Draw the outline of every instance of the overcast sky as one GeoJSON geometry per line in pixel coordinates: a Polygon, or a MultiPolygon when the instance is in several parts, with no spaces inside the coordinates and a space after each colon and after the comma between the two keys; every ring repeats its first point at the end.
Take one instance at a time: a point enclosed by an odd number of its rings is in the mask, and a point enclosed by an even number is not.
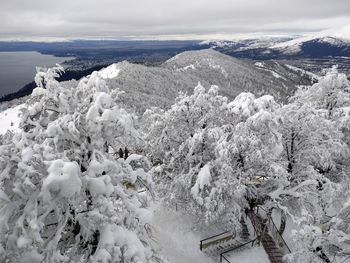
{"type": "Polygon", "coordinates": [[[114,39],[133,38],[200,38],[204,39],[209,35],[219,34],[224,35],[256,33],[273,34],[300,34],[318,31],[350,24],[350,0],[175,0],[58,0],[0,0],[0,39],[7,39],[45,38],[49,37],[74,39],[81,38],[110,38],[114,39]]]}

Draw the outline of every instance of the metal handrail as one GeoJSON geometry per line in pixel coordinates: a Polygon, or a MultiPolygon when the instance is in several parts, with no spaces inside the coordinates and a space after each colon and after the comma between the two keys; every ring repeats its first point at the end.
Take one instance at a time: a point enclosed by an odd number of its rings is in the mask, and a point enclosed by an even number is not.
{"type": "Polygon", "coordinates": [[[277,232],[284,244],[288,250],[289,253],[291,253],[291,250],[282,236],[279,231],[272,218],[270,216],[270,219],[274,227],[276,232],[277,232]]]}
{"type": "Polygon", "coordinates": [[[257,238],[253,239],[245,243],[239,245],[235,247],[229,249],[221,253],[222,254],[224,254],[232,251],[242,247],[250,243],[254,243],[254,242],[256,239],[257,238]]]}
{"type": "Polygon", "coordinates": [[[349,258],[350,260],[350,256],[346,258],[344,258],[346,259],[340,262],[343,263],[347,261],[349,258]]]}
{"type": "Polygon", "coordinates": [[[227,263],[231,263],[225,256],[221,255],[220,256],[220,263],[222,263],[222,259],[225,259],[227,263]]]}
{"type": "Polygon", "coordinates": [[[229,232],[230,231],[226,231],[224,232],[223,232],[219,234],[206,238],[202,240],[200,240],[200,250],[202,250],[203,244],[203,242],[208,240],[219,236],[225,234],[229,232]]]}
{"type": "Polygon", "coordinates": [[[208,240],[212,238],[216,237],[229,232],[230,231],[225,231],[225,232],[212,236],[205,239],[201,240],[201,242],[204,241],[208,240]]]}
{"type": "Polygon", "coordinates": [[[222,259],[225,259],[228,263],[232,263],[223,255],[226,253],[231,252],[242,247],[247,245],[247,244],[251,243],[253,244],[256,239],[256,238],[254,239],[249,241],[245,243],[235,247],[227,250],[221,253],[220,254],[220,263],[222,262],[222,259]]]}
{"type": "MultiPolygon", "coordinates": [[[[280,233],[276,225],[271,216],[270,216],[269,220],[272,221],[273,226],[278,235],[281,239],[286,247],[289,253],[291,253],[291,250],[287,244],[283,237],[280,233]]],[[[267,213],[266,209],[265,209],[261,206],[258,207],[260,208],[267,213]]]]}

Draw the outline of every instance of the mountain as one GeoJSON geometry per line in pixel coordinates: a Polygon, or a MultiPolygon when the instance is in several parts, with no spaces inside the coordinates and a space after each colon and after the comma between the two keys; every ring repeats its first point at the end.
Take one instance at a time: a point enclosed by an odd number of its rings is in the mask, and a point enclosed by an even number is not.
{"type": "Polygon", "coordinates": [[[265,37],[253,39],[247,39],[232,41],[204,41],[200,44],[206,44],[219,51],[232,56],[240,58],[261,59],[282,59],[309,58],[340,57],[350,57],[350,26],[346,26],[335,30],[328,30],[305,36],[277,37],[265,37]]]}
{"type": "Polygon", "coordinates": [[[204,87],[208,88],[212,85],[219,86],[220,93],[231,100],[241,92],[251,92],[257,95],[268,94],[272,94],[278,101],[286,101],[290,95],[294,93],[298,85],[310,85],[312,82],[312,76],[305,74],[292,68],[287,65],[271,61],[261,64],[254,61],[243,61],[210,49],[197,51],[187,51],[179,54],[157,67],[151,67],[138,64],[132,64],[126,61],[114,64],[99,72],[108,76],[113,76],[107,78],[107,84],[111,87],[125,91],[120,99],[126,108],[135,108],[138,112],[142,112],[147,108],[154,106],[159,106],[163,108],[169,107],[174,101],[179,92],[185,92],[191,94],[195,86],[200,82],[204,87]]]}
{"type": "Polygon", "coordinates": [[[311,57],[315,58],[331,56],[350,56],[350,39],[344,39],[328,36],[323,37],[311,37],[296,39],[286,42],[277,44],[269,48],[274,51],[276,51],[282,55],[293,56],[311,57]]]}

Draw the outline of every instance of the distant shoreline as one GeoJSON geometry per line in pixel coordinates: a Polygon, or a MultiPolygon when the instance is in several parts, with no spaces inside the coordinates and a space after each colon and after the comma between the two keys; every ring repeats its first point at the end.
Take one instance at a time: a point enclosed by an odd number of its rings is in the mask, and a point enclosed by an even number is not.
{"type": "MultiPolygon", "coordinates": [[[[102,68],[108,66],[106,65],[99,65],[87,69],[85,70],[68,70],[62,73],[60,77],[57,78],[58,81],[66,81],[74,79],[77,80],[92,73],[94,71],[100,70],[102,68]]],[[[14,99],[18,99],[31,94],[34,88],[35,90],[36,86],[36,85],[34,81],[32,81],[27,84],[19,90],[15,92],[5,95],[0,98],[0,103],[3,102],[8,102],[14,100],[14,99]]]]}
{"type": "Polygon", "coordinates": [[[36,67],[43,68],[55,66],[57,64],[61,64],[66,70],[73,64],[76,57],[71,56],[69,57],[58,57],[52,54],[43,54],[38,51],[0,51],[0,97],[3,97],[19,91],[24,88],[33,81],[36,74],[36,67]]]}

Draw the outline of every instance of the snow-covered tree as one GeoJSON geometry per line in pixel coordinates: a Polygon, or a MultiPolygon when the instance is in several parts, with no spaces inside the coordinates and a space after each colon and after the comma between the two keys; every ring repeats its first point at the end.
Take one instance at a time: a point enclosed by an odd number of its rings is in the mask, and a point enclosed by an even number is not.
{"type": "Polygon", "coordinates": [[[282,151],[281,137],[277,130],[278,112],[279,107],[270,95],[256,99],[253,94],[247,93],[241,94],[232,103],[227,103],[227,98],[217,95],[217,87],[212,87],[207,93],[202,86],[197,86],[193,95],[187,96],[182,93],[171,109],[166,112],[154,109],[145,113],[146,123],[151,125],[148,129],[148,136],[150,144],[151,159],[157,159],[161,165],[154,170],[163,194],[169,203],[196,213],[207,223],[218,220],[238,226],[241,212],[247,204],[246,198],[248,194],[254,192],[254,185],[250,183],[256,176],[262,176],[266,178],[273,177],[275,160],[282,151]]]}
{"type": "Polygon", "coordinates": [[[138,132],[134,127],[135,118],[117,105],[118,91],[109,89],[97,71],[80,81],[78,87],[64,87],[54,79],[63,68],[57,67],[43,72],[39,72],[36,77],[37,87],[32,94],[22,119],[22,132],[3,142],[1,147],[0,204],[0,260],[6,262],[150,262],[154,262],[158,257],[150,247],[148,228],[152,213],[147,209],[147,199],[141,196],[132,188],[128,189],[126,185],[145,185],[148,189],[152,189],[152,181],[147,166],[136,166],[130,161],[142,158],[132,154],[127,160],[115,158],[113,154],[119,147],[136,145],[140,139],[138,132]]]}
{"type": "Polygon", "coordinates": [[[326,117],[334,119],[340,116],[343,112],[343,107],[350,107],[350,83],[345,74],[337,72],[337,66],[333,66],[331,69],[327,70],[325,76],[319,78],[318,82],[310,87],[298,89],[292,100],[311,105],[316,109],[323,109],[327,111],[326,117]]]}
{"type": "MultiPolygon", "coordinates": [[[[217,95],[216,89],[211,88],[207,93],[201,85],[196,88],[193,95],[187,96],[182,93],[170,110],[151,109],[144,114],[149,145],[148,153],[154,164],[159,166],[152,170],[162,193],[168,203],[192,211],[207,223],[219,220],[223,223],[237,226],[241,211],[247,206],[246,197],[258,197],[260,203],[267,209],[278,208],[296,222],[300,230],[294,234],[300,249],[288,258],[297,262],[304,252],[306,262],[320,259],[320,244],[330,244],[322,252],[326,251],[332,242],[330,232],[325,232],[324,220],[335,203],[340,197],[342,191],[340,185],[346,183],[349,165],[347,163],[349,152],[345,130],[347,100],[346,82],[341,75],[331,81],[327,81],[329,74],[308,90],[300,90],[289,105],[279,106],[270,95],[257,98],[249,93],[242,93],[229,103],[226,98],[217,95]],[[318,88],[333,90],[326,85],[342,86],[338,90],[342,95],[342,107],[336,108],[337,103],[333,103],[333,109],[327,108],[330,103],[321,103],[324,99],[318,94],[318,104],[312,96],[318,88]]],[[[323,92],[326,97],[328,92],[323,92]]]]}
{"type": "Polygon", "coordinates": [[[311,106],[324,114],[326,118],[334,121],[335,128],[341,130],[344,134],[344,140],[349,146],[350,144],[350,82],[345,74],[339,73],[336,66],[335,66],[328,70],[327,70],[325,75],[319,79],[319,82],[308,88],[300,89],[298,90],[292,100],[311,106]]]}
{"type": "MultiPolygon", "coordinates": [[[[162,111],[155,109],[146,111],[144,115],[144,121],[146,125],[151,124],[147,129],[148,133],[150,159],[156,164],[162,164],[154,170],[160,188],[162,193],[172,205],[185,208],[190,212],[201,211],[202,215],[205,220],[210,220],[212,210],[222,210],[219,206],[223,206],[217,199],[215,204],[209,202],[216,199],[205,198],[205,200],[200,196],[199,192],[205,192],[208,196],[211,188],[210,181],[216,182],[218,171],[213,162],[215,159],[215,147],[217,142],[224,132],[221,127],[224,123],[228,122],[227,99],[218,95],[217,87],[213,86],[208,92],[199,84],[195,89],[193,95],[189,96],[182,94],[178,97],[175,104],[167,111],[162,111]]],[[[211,196],[218,195],[213,190],[211,196]]]]}
{"type": "Polygon", "coordinates": [[[290,257],[291,262],[315,262],[323,257],[322,252],[335,257],[345,253],[344,247],[349,237],[342,232],[337,230],[337,222],[342,222],[342,229],[346,229],[346,221],[337,217],[344,218],[343,206],[344,202],[348,198],[345,193],[349,190],[349,165],[348,160],[349,156],[348,131],[348,108],[350,104],[349,82],[344,74],[339,74],[334,67],[312,87],[300,89],[292,99],[291,103],[283,107],[281,111],[282,120],[281,131],[283,135],[284,152],[283,159],[284,165],[288,173],[288,179],[284,185],[280,185],[270,196],[291,215],[298,224],[300,230],[295,233],[296,242],[298,249],[290,257]],[[328,216],[335,216],[331,221],[328,216]],[[344,240],[345,243],[338,242],[344,240]]]}

